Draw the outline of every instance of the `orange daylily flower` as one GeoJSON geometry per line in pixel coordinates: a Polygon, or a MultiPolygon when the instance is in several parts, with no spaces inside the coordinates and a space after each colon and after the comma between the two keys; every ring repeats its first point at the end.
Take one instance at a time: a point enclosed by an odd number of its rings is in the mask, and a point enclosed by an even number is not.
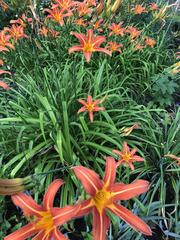
{"type": "Polygon", "coordinates": [[[84,28],[87,24],[83,18],[78,18],[80,19],[75,19],[74,23],[78,26],[84,26],[84,28]]]}
{"type": "Polygon", "coordinates": [[[81,2],[77,7],[77,12],[79,17],[81,17],[85,15],[89,15],[92,11],[92,8],[85,2],[81,2]]]}
{"type": "Polygon", "coordinates": [[[129,33],[130,34],[130,38],[133,40],[134,40],[140,36],[141,32],[142,31],[138,31],[136,27],[130,26],[129,26],[126,31],[126,33],[129,33]]]}
{"type": "Polygon", "coordinates": [[[108,28],[112,30],[109,34],[109,36],[113,35],[117,35],[124,36],[125,30],[125,28],[121,27],[123,23],[124,22],[120,22],[119,24],[112,23],[112,25],[108,28]]]}
{"type": "Polygon", "coordinates": [[[100,28],[100,26],[103,22],[103,19],[99,19],[98,21],[93,24],[92,25],[94,30],[99,30],[97,31],[102,32],[103,30],[104,29],[100,28]]]}
{"type": "Polygon", "coordinates": [[[44,26],[42,26],[39,30],[39,34],[42,36],[47,37],[48,35],[49,29],[44,26]]]}
{"type": "Polygon", "coordinates": [[[11,28],[5,28],[6,31],[9,32],[10,36],[16,41],[20,39],[21,38],[30,38],[24,33],[24,29],[23,26],[19,25],[21,26],[14,24],[12,24],[11,28]]]}
{"type": "Polygon", "coordinates": [[[96,0],[84,0],[85,3],[89,6],[94,6],[94,8],[97,4],[96,5],[96,0]]]}
{"type": "Polygon", "coordinates": [[[178,165],[180,166],[180,157],[177,157],[176,155],[170,154],[168,154],[163,156],[171,158],[174,160],[176,160],[178,165]]]}
{"type": "Polygon", "coordinates": [[[58,22],[62,27],[64,24],[64,18],[67,17],[72,16],[72,12],[68,11],[70,12],[67,12],[66,9],[62,8],[63,9],[55,8],[51,10],[52,9],[46,9],[48,8],[44,9],[44,12],[48,12],[49,14],[48,13],[47,18],[49,18],[55,21],[56,22],[58,22]]]}
{"type": "Polygon", "coordinates": [[[12,200],[16,206],[20,207],[23,211],[25,216],[30,220],[30,223],[18,230],[10,234],[3,239],[6,240],[23,240],[27,239],[32,236],[37,235],[32,239],[39,239],[43,240],[52,239],[64,239],[62,240],[68,239],[59,231],[58,226],[63,224],[72,219],[75,215],[79,208],[79,206],[68,206],[61,208],[57,208],[53,207],[54,198],[59,188],[63,183],[59,178],[51,183],[49,187],[44,196],[42,205],[38,205],[31,197],[23,193],[20,193],[12,196],[12,200]]]}
{"type": "Polygon", "coordinates": [[[135,14],[149,13],[148,12],[144,7],[141,6],[143,5],[136,5],[134,9],[135,14]]]}
{"type": "Polygon", "coordinates": [[[137,162],[139,161],[141,162],[145,160],[141,157],[137,155],[135,155],[135,154],[137,150],[134,148],[130,151],[129,147],[127,143],[128,142],[124,142],[123,146],[123,150],[121,151],[117,150],[113,150],[113,153],[117,154],[119,157],[117,165],[118,166],[122,164],[124,165],[128,165],[131,169],[132,170],[136,169],[135,168],[133,164],[133,162],[137,162]]]}
{"type": "Polygon", "coordinates": [[[59,36],[60,34],[61,33],[53,29],[49,29],[49,33],[51,37],[52,36],[54,38],[60,37],[59,36]]]}
{"type": "Polygon", "coordinates": [[[94,36],[93,31],[92,29],[88,29],[87,32],[87,37],[86,35],[74,32],[71,32],[71,34],[75,36],[80,41],[80,45],[69,48],[68,52],[71,53],[75,51],[83,51],[85,57],[87,61],[88,62],[89,62],[91,57],[92,53],[97,51],[98,52],[103,52],[111,56],[111,52],[105,48],[98,47],[102,44],[102,43],[106,41],[106,38],[103,36],[94,36]]]}
{"type": "Polygon", "coordinates": [[[71,8],[79,4],[79,2],[70,0],[54,0],[55,4],[53,4],[52,9],[55,8],[59,7],[69,11],[71,8]]]}
{"type": "Polygon", "coordinates": [[[89,112],[89,117],[91,122],[93,122],[94,116],[94,112],[106,110],[104,109],[106,108],[102,107],[96,106],[101,103],[102,103],[104,99],[98,100],[93,101],[92,96],[89,95],[87,98],[87,102],[83,101],[85,100],[80,99],[77,101],[83,105],[83,107],[79,109],[78,113],[85,112],[89,112]]]}
{"type": "Polygon", "coordinates": [[[132,227],[137,231],[142,233],[146,235],[152,235],[151,230],[148,225],[126,208],[121,205],[117,202],[121,200],[128,200],[141,194],[146,192],[149,187],[148,181],[142,180],[136,180],[130,184],[114,183],[117,169],[115,160],[111,157],[107,157],[106,160],[105,174],[103,180],[100,179],[96,172],[85,167],[81,166],[73,167],[76,176],[81,182],[85,190],[90,197],[86,200],[80,203],[80,209],[77,213],[77,217],[83,216],[89,214],[91,211],[93,215],[93,240],[106,240],[106,233],[110,225],[110,220],[106,213],[106,209],[110,211],[116,215],[132,227]]]}
{"type": "Polygon", "coordinates": [[[155,40],[150,38],[151,37],[146,37],[145,40],[145,44],[151,47],[152,49],[156,43],[156,41],[155,40]]]}
{"type": "Polygon", "coordinates": [[[121,49],[119,48],[123,47],[123,44],[118,44],[115,42],[108,42],[109,46],[106,47],[109,49],[111,50],[109,51],[116,52],[122,53],[121,49]]]}
{"type": "Polygon", "coordinates": [[[134,48],[136,49],[134,50],[141,50],[146,47],[139,43],[136,43],[134,48]]]}
{"type": "Polygon", "coordinates": [[[152,11],[154,11],[158,10],[158,5],[155,3],[150,3],[150,5],[149,6],[152,11]]]}
{"type": "Polygon", "coordinates": [[[8,47],[9,48],[11,48],[15,50],[15,49],[14,45],[9,42],[9,41],[11,38],[11,36],[6,34],[6,31],[4,30],[3,29],[0,33],[0,52],[3,51],[9,51],[8,47]]]}
{"type": "Polygon", "coordinates": [[[18,24],[22,26],[24,29],[26,27],[27,23],[32,22],[32,18],[28,18],[25,14],[22,14],[21,18],[19,18],[16,20],[11,20],[10,23],[13,24],[18,24]]]}

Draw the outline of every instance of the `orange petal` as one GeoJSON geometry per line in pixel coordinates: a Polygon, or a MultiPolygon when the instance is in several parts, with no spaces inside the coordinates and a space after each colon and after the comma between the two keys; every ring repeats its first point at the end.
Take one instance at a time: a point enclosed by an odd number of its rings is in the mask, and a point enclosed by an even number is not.
{"type": "Polygon", "coordinates": [[[47,234],[45,234],[45,230],[43,230],[39,232],[36,236],[31,239],[34,240],[41,240],[39,239],[43,240],[45,236],[46,238],[47,234]]]}
{"type": "Polygon", "coordinates": [[[126,141],[125,143],[124,141],[123,146],[123,152],[128,153],[129,153],[129,147],[126,141]]]}
{"type": "Polygon", "coordinates": [[[108,206],[109,209],[120,218],[128,224],[136,231],[140,232],[146,235],[151,236],[152,234],[152,232],[149,226],[143,221],[142,220],[127,209],[125,207],[115,204],[111,204],[113,205],[108,206]]]}
{"type": "Polygon", "coordinates": [[[37,216],[41,216],[41,213],[44,209],[35,202],[32,198],[33,197],[27,196],[27,195],[23,193],[19,193],[19,194],[14,195],[11,197],[14,204],[22,209],[25,215],[31,216],[33,215],[37,216]]]}
{"type": "Polygon", "coordinates": [[[79,109],[77,113],[78,113],[78,114],[82,112],[86,112],[87,110],[87,109],[84,105],[83,107],[79,109]]]}
{"type": "Polygon", "coordinates": [[[51,209],[51,213],[53,217],[54,224],[58,226],[63,224],[67,222],[68,221],[69,221],[76,216],[76,214],[80,208],[80,206],[81,205],[78,204],[74,205],[70,206],[70,205],[63,208],[53,208],[51,209]]]}
{"type": "Polygon", "coordinates": [[[99,177],[94,171],[82,166],[77,166],[79,167],[73,167],[73,169],[77,178],[80,180],[86,191],[89,195],[94,196],[101,188],[102,190],[103,184],[99,177]]]}
{"type": "Polygon", "coordinates": [[[88,62],[89,62],[92,55],[92,52],[84,52],[84,55],[87,61],[88,62]]]}
{"type": "Polygon", "coordinates": [[[35,229],[33,224],[30,223],[25,226],[10,234],[3,239],[5,240],[24,240],[32,236],[40,230],[35,229]]]}
{"type": "Polygon", "coordinates": [[[94,115],[92,111],[90,111],[89,114],[90,122],[92,123],[94,119],[94,115]]]}
{"type": "Polygon", "coordinates": [[[66,238],[56,227],[53,232],[52,238],[53,237],[52,239],[59,240],[68,240],[68,238],[66,238]]]}
{"type": "Polygon", "coordinates": [[[1,87],[6,90],[10,89],[9,88],[8,84],[4,83],[6,82],[0,81],[0,87],[1,87]]]}
{"type": "Polygon", "coordinates": [[[47,210],[49,210],[52,206],[53,208],[53,204],[55,196],[57,192],[60,187],[64,182],[62,180],[58,179],[56,180],[54,180],[49,186],[44,196],[43,201],[43,207],[47,210]]]}
{"type": "Polygon", "coordinates": [[[105,240],[106,238],[106,233],[110,225],[110,221],[108,217],[107,217],[104,209],[101,215],[95,207],[94,206],[93,213],[93,240],[105,240]]]}
{"type": "Polygon", "coordinates": [[[149,182],[144,180],[137,180],[130,184],[127,184],[117,183],[113,185],[111,189],[113,197],[113,200],[128,200],[141,194],[146,192],[148,190],[149,186],[149,182]]]}
{"type": "Polygon", "coordinates": [[[115,180],[116,174],[116,163],[113,157],[106,157],[106,162],[105,175],[103,180],[106,188],[109,189],[110,189],[113,184],[115,180]]]}
{"type": "Polygon", "coordinates": [[[86,200],[82,202],[78,205],[80,205],[79,211],[78,209],[78,212],[77,212],[75,217],[81,217],[86,215],[89,214],[92,209],[92,205],[93,207],[91,199],[87,199],[89,200],[86,200]]]}

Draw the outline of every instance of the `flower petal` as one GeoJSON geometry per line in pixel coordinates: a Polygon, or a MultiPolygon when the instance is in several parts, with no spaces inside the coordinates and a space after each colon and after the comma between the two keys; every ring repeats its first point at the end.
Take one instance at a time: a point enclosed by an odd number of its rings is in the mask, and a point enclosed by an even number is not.
{"type": "Polygon", "coordinates": [[[76,214],[80,208],[80,205],[78,204],[74,205],[71,206],[69,205],[63,208],[53,208],[51,209],[51,213],[53,217],[54,224],[58,226],[63,224],[72,219],[72,218],[76,216],[76,214]]]}
{"type": "Polygon", "coordinates": [[[24,240],[32,236],[38,232],[40,230],[35,229],[33,224],[30,223],[26,225],[12,233],[5,237],[4,240],[24,240]]]}
{"type": "Polygon", "coordinates": [[[116,175],[116,163],[114,158],[112,157],[106,157],[106,162],[105,175],[103,180],[106,188],[109,189],[111,188],[112,184],[114,184],[115,179],[116,175]]]}
{"type": "Polygon", "coordinates": [[[62,180],[58,179],[57,179],[53,181],[49,186],[44,196],[43,201],[43,207],[47,210],[48,210],[53,207],[53,204],[55,196],[58,190],[64,182],[62,180]]]}
{"type": "Polygon", "coordinates": [[[113,197],[113,200],[128,200],[139,195],[140,194],[144,193],[148,190],[149,186],[149,182],[144,180],[137,180],[130,184],[126,184],[118,183],[113,185],[111,189],[113,197]]]}
{"type": "Polygon", "coordinates": [[[72,167],[73,171],[74,170],[76,177],[80,180],[86,191],[89,195],[94,196],[95,196],[96,192],[103,188],[103,184],[98,175],[94,171],[82,166],[72,167]]]}
{"type": "Polygon", "coordinates": [[[94,118],[94,115],[92,111],[90,111],[89,114],[90,122],[93,122],[94,118]]]}
{"type": "Polygon", "coordinates": [[[53,236],[52,234],[53,239],[58,240],[68,240],[68,238],[66,238],[56,227],[53,232],[53,236]]]}
{"type": "Polygon", "coordinates": [[[0,87],[1,87],[6,90],[9,90],[9,88],[8,84],[4,83],[6,82],[0,81],[0,87]]]}
{"type": "Polygon", "coordinates": [[[94,47],[94,51],[101,52],[105,53],[111,56],[112,54],[112,52],[105,48],[96,47],[95,49],[94,47]]]}
{"type": "Polygon", "coordinates": [[[127,142],[124,142],[123,145],[123,152],[127,153],[125,154],[129,153],[130,150],[128,145],[127,142]]]}
{"type": "Polygon", "coordinates": [[[89,214],[92,209],[92,205],[93,207],[91,199],[89,199],[84,201],[80,203],[79,202],[80,207],[78,211],[79,212],[77,212],[75,217],[81,217],[86,215],[89,214]]]}
{"type": "Polygon", "coordinates": [[[74,47],[70,47],[68,50],[68,53],[71,54],[72,52],[79,51],[83,51],[83,48],[80,46],[72,46],[74,47]]]}
{"type": "Polygon", "coordinates": [[[14,204],[21,208],[23,211],[25,216],[26,215],[30,216],[34,215],[37,216],[41,216],[41,212],[45,210],[35,202],[32,198],[33,197],[27,196],[27,195],[23,193],[19,193],[19,194],[14,195],[11,197],[14,204]]]}
{"type": "Polygon", "coordinates": [[[87,110],[88,109],[84,106],[80,108],[77,113],[78,113],[78,114],[82,112],[86,112],[87,110]]]}
{"type": "Polygon", "coordinates": [[[81,45],[84,46],[87,40],[87,37],[83,34],[78,33],[74,32],[71,32],[70,34],[75,36],[75,37],[79,39],[77,40],[79,40],[81,45]]]}
{"type": "Polygon", "coordinates": [[[84,52],[84,55],[87,61],[88,62],[89,62],[92,55],[92,52],[84,52]]]}
{"type": "Polygon", "coordinates": [[[34,240],[39,240],[39,239],[43,240],[44,236],[46,237],[48,235],[45,235],[45,231],[43,230],[39,232],[36,236],[31,239],[34,240]]]}
{"type": "Polygon", "coordinates": [[[109,209],[120,218],[128,224],[136,231],[140,232],[146,235],[151,236],[152,234],[152,232],[149,226],[143,221],[142,220],[127,209],[125,207],[115,204],[111,204],[113,205],[108,206],[109,209]]]}
{"type": "Polygon", "coordinates": [[[108,217],[107,217],[104,209],[101,215],[95,207],[93,209],[93,240],[105,240],[106,238],[106,233],[110,225],[110,221],[108,217]]]}

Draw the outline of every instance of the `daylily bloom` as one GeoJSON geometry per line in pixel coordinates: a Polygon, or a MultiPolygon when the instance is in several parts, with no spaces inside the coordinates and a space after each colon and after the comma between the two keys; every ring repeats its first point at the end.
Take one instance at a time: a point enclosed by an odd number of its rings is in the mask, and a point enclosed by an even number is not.
{"type": "Polygon", "coordinates": [[[110,51],[115,52],[123,53],[122,52],[120,48],[124,46],[122,44],[118,44],[115,42],[108,42],[109,45],[107,47],[110,51]]]}
{"type": "Polygon", "coordinates": [[[112,25],[108,28],[112,30],[109,34],[109,36],[113,35],[117,35],[124,36],[125,30],[125,28],[121,27],[123,23],[124,22],[120,22],[119,24],[112,23],[112,25]]]}
{"type": "Polygon", "coordinates": [[[87,102],[83,101],[85,100],[80,99],[77,101],[83,105],[83,107],[79,109],[78,113],[85,112],[89,112],[89,117],[91,122],[93,122],[94,116],[94,112],[106,110],[104,109],[106,108],[97,106],[99,104],[103,102],[104,98],[100,100],[97,100],[93,101],[92,96],[88,96],[87,98],[87,102]]]}
{"type": "Polygon", "coordinates": [[[0,52],[3,51],[9,51],[8,47],[14,49],[15,51],[15,49],[14,45],[9,42],[9,41],[11,37],[10,35],[6,35],[6,31],[4,30],[3,29],[0,33],[0,52]]]}
{"type": "Polygon", "coordinates": [[[174,159],[172,160],[176,160],[178,165],[180,166],[180,157],[178,157],[172,154],[168,154],[164,156],[167,157],[174,159]]]}
{"type": "Polygon", "coordinates": [[[136,169],[135,168],[133,164],[135,162],[141,161],[140,162],[144,161],[145,160],[141,157],[137,155],[135,155],[135,154],[137,150],[134,147],[130,152],[130,149],[127,143],[128,142],[124,142],[123,146],[123,150],[121,151],[117,150],[113,150],[113,153],[117,154],[119,157],[117,165],[118,166],[122,164],[124,165],[128,165],[131,169],[132,170],[136,169]]]}
{"type": "Polygon", "coordinates": [[[78,18],[80,19],[75,19],[74,23],[78,26],[84,26],[84,28],[87,24],[83,18],[78,18]]]}
{"type": "Polygon", "coordinates": [[[134,46],[135,50],[141,50],[146,47],[142,45],[143,44],[138,43],[134,45],[136,46],[135,47],[134,46]]]}
{"type": "Polygon", "coordinates": [[[145,44],[151,47],[152,49],[156,43],[156,41],[155,40],[150,38],[151,37],[146,37],[145,40],[145,44]]]}
{"type": "Polygon", "coordinates": [[[151,230],[148,225],[126,208],[121,205],[116,203],[120,200],[128,200],[141,194],[146,192],[149,187],[149,183],[144,180],[135,180],[132,184],[114,183],[116,174],[116,163],[113,157],[106,157],[106,163],[105,174],[103,180],[100,179],[96,172],[85,167],[81,166],[73,167],[76,176],[81,182],[85,190],[89,194],[90,198],[80,203],[80,209],[77,213],[77,217],[83,216],[89,214],[91,211],[93,215],[93,240],[106,240],[106,233],[110,225],[110,220],[105,211],[108,210],[116,215],[132,227],[137,231],[142,233],[146,235],[152,235],[151,230]]]}
{"type": "Polygon", "coordinates": [[[55,4],[53,4],[52,9],[58,7],[62,8],[69,11],[71,8],[79,4],[79,2],[70,0],[54,0],[55,4]]]}
{"type": "Polygon", "coordinates": [[[60,37],[59,36],[60,34],[61,33],[53,29],[49,29],[49,33],[51,37],[52,36],[54,38],[60,37]]]}
{"type": "Polygon", "coordinates": [[[42,26],[39,30],[39,34],[42,36],[47,37],[48,35],[49,29],[44,26],[42,26]]]}
{"type": "Polygon", "coordinates": [[[19,18],[16,20],[11,20],[10,23],[13,24],[20,24],[24,29],[26,27],[27,23],[32,22],[32,18],[28,18],[25,14],[22,14],[21,18],[19,18]]]}
{"type": "Polygon", "coordinates": [[[134,40],[140,36],[141,32],[142,31],[138,31],[136,27],[130,26],[129,26],[126,31],[126,33],[129,33],[130,34],[130,38],[133,40],[134,40]]]}
{"type": "Polygon", "coordinates": [[[140,14],[149,12],[143,7],[141,6],[143,5],[136,5],[134,9],[135,14],[140,14]]]}
{"type": "Polygon", "coordinates": [[[100,28],[100,26],[103,22],[103,19],[99,19],[98,21],[93,24],[92,25],[94,30],[99,30],[97,31],[102,32],[103,30],[104,29],[100,28]]]}
{"type": "Polygon", "coordinates": [[[152,11],[156,11],[158,9],[158,5],[155,3],[150,3],[150,5],[149,6],[152,11]]]}
{"type": "Polygon", "coordinates": [[[86,16],[84,15],[88,15],[92,12],[92,8],[85,2],[80,3],[77,7],[77,12],[79,17],[86,16]]]}
{"type": "Polygon", "coordinates": [[[53,203],[55,195],[59,188],[63,184],[63,180],[57,179],[51,183],[49,187],[44,196],[42,205],[38,205],[31,197],[23,193],[20,193],[12,196],[12,200],[18,207],[22,208],[25,216],[29,219],[30,223],[18,230],[5,237],[4,240],[24,240],[35,235],[37,235],[32,239],[36,240],[41,239],[41,240],[56,239],[61,239],[63,240],[68,239],[58,230],[58,226],[63,224],[72,219],[75,215],[79,208],[79,206],[67,206],[63,208],[57,208],[53,207],[53,203]]]}
{"type": "Polygon", "coordinates": [[[16,41],[20,39],[21,38],[30,38],[24,33],[24,29],[21,25],[19,26],[15,24],[12,24],[11,28],[5,28],[6,31],[9,32],[11,37],[16,41]]]}
{"type": "Polygon", "coordinates": [[[85,57],[87,61],[88,62],[89,62],[91,57],[92,53],[97,51],[98,52],[103,52],[109,55],[111,55],[111,52],[105,48],[98,47],[102,44],[102,43],[106,41],[106,38],[103,36],[94,36],[93,31],[92,29],[88,29],[87,32],[87,37],[86,35],[74,32],[71,32],[71,34],[75,36],[75,37],[79,39],[80,43],[80,45],[69,48],[68,52],[71,53],[75,51],[83,51],[85,57]]]}
{"type": "Polygon", "coordinates": [[[96,4],[96,0],[84,0],[85,4],[86,2],[88,6],[94,6],[95,8],[96,4]]]}
{"type": "Polygon", "coordinates": [[[62,27],[64,24],[64,18],[67,17],[72,16],[72,12],[68,11],[70,12],[67,12],[66,9],[62,8],[63,9],[55,8],[51,10],[52,9],[46,9],[48,8],[44,9],[44,12],[48,12],[50,14],[46,16],[48,17],[46,18],[50,18],[56,22],[58,22],[62,27]]]}

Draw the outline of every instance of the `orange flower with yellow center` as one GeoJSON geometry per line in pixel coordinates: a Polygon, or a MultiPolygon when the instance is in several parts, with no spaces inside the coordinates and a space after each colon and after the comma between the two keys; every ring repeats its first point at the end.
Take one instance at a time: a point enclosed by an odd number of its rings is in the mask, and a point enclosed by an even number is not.
{"type": "Polygon", "coordinates": [[[58,179],[53,181],[46,192],[44,196],[42,205],[38,205],[31,197],[23,193],[20,193],[12,196],[12,200],[14,204],[23,209],[24,215],[29,219],[30,223],[16,231],[5,237],[4,240],[24,240],[36,235],[33,239],[47,240],[52,239],[64,239],[62,240],[68,239],[59,231],[58,226],[63,224],[70,220],[74,217],[76,213],[79,209],[78,205],[71,206],[67,206],[63,208],[57,208],[53,207],[54,198],[59,188],[63,183],[63,180],[58,179]]]}
{"type": "Polygon", "coordinates": [[[148,13],[148,11],[143,7],[141,6],[143,5],[136,5],[134,9],[134,13],[136,14],[140,14],[139,15],[143,13],[148,13]]]}
{"type": "Polygon", "coordinates": [[[151,37],[146,37],[145,40],[145,44],[151,47],[152,49],[156,43],[156,41],[155,40],[150,38],[151,37]]]}
{"type": "Polygon", "coordinates": [[[94,36],[93,31],[92,29],[88,29],[87,32],[87,37],[86,35],[74,32],[71,32],[71,35],[75,35],[74,36],[79,39],[80,45],[69,48],[68,52],[71,53],[77,51],[83,51],[85,57],[87,61],[88,62],[89,62],[91,57],[92,53],[97,51],[98,52],[103,52],[109,55],[111,55],[111,51],[110,51],[105,48],[101,48],[100,46],[104,41],[105,43],[106,38],[103,36],[94,36]]]}
{"type": "Polygon", "coordinates": [[[122,164],[127,165],[132,169],[130,170],[134,170],[135,169],[133,163],[133,162],[137,162],[139,161],[141,162],[145,160],[141,157],[137,155],[135,155],[135,154],[137,150],[135,148],[130,151],[130,149],[127,143],[128,142],[124,142],[123,146],[123,150],[121,151],[117,150],[113,150],[113,152],[119,156],[119,159],[117,165],[118,166],[122,164]]]}
{"type": "Polygon", "coordinates": [[[125,30],[124,26],[123,28],[122,26],[123,22],[118,23],[120,24],[111,23],[113,24],[108,28],[112,31],[109,33],[109,36],[113,35],[117,35],[124,36],[125,30]]]}
{"type": "Polygon", "coordinates": [[[107,48],[111,50],[113,52],[117,52],[122,53],[121,49],[120,48],[124,46],[122,44],[118,44],[115,42],[108,42],[108,44],[109,44],[107,48]]]}
{"type": "Polygon", "coordinates": [[[83,105],[83,107],[79,109],[78,113],[85,112],[89,112],[89,117],[91,122],[93,122],[94,116],[94,112],[106,110],[104,109],[106,108],[97,106],[98,104],[103,102],[104,99],[100,100],[97,100],[93,101],[92,96],[89,95],[87,98],[87,102],[83,101],[85,100],[80,99],[77,101],[83,105]]]}
{"type": "Polygon", "coordinates": [[[64,24],[64,18],[67,17],[71,16],[72,14],[72,12],[70,11],[67,12],[66,9],[62,8],[63,9],[55,8],[51,10],[52,9],[46,9],[48,8],[44,9],[44,11],[49,13],[50,14],[46,17],[49,18],[55,21],[56,22],[58,22],[62,27],[64,24]]]}
{"type": "Polygon", "coordinates": [[[110,225],[110,220],[106,213],[106,210],[109,210],[131,226],[137,231],[142,233],[146,235],[152,235],[151,230],[148,225],[135,215],[126,208],[121,205],[116,203],[120,200],[128,200],[138,195],[147,191],[149,187],[149,183],[144,180],[137,180],[130,184],[114,183],[116,174],[117,165],[113,157],[107,157],[106,160],[105,174],[103,180],[100,180],[99,176],[92,170],[82,166],[73,167],[76,176],[81,182],[84,188],[90,197],[86,200],[80,203],[80,208],[76,215],[76,217],[84,216],[92,212],[93,216],[93,240],[106,240],[106,233],[110,225]]]}
{"type": "Polygon", "coordinates": [[[19,26],[15,24],[12,24],[11,28],[5,28],[6,31],[9,32],[10,36],[16,41],[20,39],[21,38],[28,38],[28,36],[24,33],[24,29],[23,26],[19,26]]]}
{"type": "Polygon", "coordinates": [[[14,49],[15,49],[14,45],[9,42],[9,41],[11,38],[11,36],[6,34],[6,31],[4,30],[3,29],[0,33],[0,52],[3,51],[9,51],[8,47],[14,49]]]}

